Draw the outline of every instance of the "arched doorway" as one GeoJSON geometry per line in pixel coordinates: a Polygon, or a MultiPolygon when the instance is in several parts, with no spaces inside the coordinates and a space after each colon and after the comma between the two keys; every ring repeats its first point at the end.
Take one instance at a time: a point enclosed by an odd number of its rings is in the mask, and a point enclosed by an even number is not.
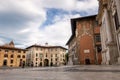
{"type": "Polygon", "coordinates": [[[90,64],[90,59],[85,59],[85,64],[88,65],[90,64]]]}
{"type": "Polygon", "coordinates": [[[4,60],[3,62],[3,66],[7,66],[7,60],[4,60]]]}
{"type": "Polygon", "coordinates": [[[46,59],[44,61],[44,66],[49,66],[49,61],[50,60],[46,59]]]}

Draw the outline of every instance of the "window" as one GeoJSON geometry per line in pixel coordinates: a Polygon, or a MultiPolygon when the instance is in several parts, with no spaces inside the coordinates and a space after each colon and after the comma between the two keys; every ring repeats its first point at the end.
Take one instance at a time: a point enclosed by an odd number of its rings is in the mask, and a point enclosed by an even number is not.
{"type": "Polygon", "coordinates": [[[101,40],[100,35],[95,35],[95,41],[97,42],[101,42],[101,40]]]}
{"type": "Polygon", "coordinates": [[[7,53],[6,55],[5,53],[4,57],[8,57],[7,53]]]}
{"type": "Polygon", "coordinates": [[[21,53],[20,49],[18,52],[19,53],[21,53]]]}
{"type": "Polygon", "coordinates": [[[40,61],[42,61],[42,58],[40,58],[40,61]]]}
{"type": "Polygon", "coordinates": [[[38,54],[36,52],[36,57],[38,57],[38,54]]]}
{"type": "Polygon", "coordinates": [[[44,57],[43,56],[43,54],[40,54],[40,58],[44,57]]]}
{"type": "Polygon", "coordinates": [[[38,61],[38,58],[36,58],[36,61],[38,61]]]}
{"type": "Polygon", "coordinates": [[[117,11],[114,16],[114,18],[116,30],[118,30],[120,26],[119,25],[119,21],[117,11]]]}
{"type": "Polygon", "coordinates": [[[99,53],[100,53],[102,49],[100,45],[98,45],[99,46],[96,46],[98,54],[99,53]]]}
{"type": "Polygon", "coordinates": [[[13,49],[12,52],[13,53],[14,53],[13,49]]]}
{"type": "Polygon", "coordinates": [[[57,54],[54,55],[57,57],[57,54]]]}
{"type": "Polygon", "coordinates": [[[64,54],[63,57],[65,57],[64,54]]]}
{"type": "Polygon", "coordinates": [[[95,27],[98,27],[98,21],[95,21],[95,27]]]}
{"type": "Polygon", "coordinates": [[[9,61],[12,63],[13,63],[13,60],[9,61]]]}
{"type": "Polygon", "coordinates": [[[20,58],[22,56],[18,55],[17,58],[20,58]]]}
{"type": "Polygon", "coordinates": [[[9,50],[5,50],[6,54],[8,51],[9,50]]]}
{"type": "Polygon", "coordinates": [[[12,58],[15,56],[12,54],[11,57],[12,58]]]}
{"type": "Polygon", "coordinates": [[[25,58],[25,55],[23,55],[22,58],[25,58]]]}
{"type": "Polygon", "coordinates": [[[54,59],[51,59],[51,63],[53,60],[54,59]]]}
{"type": "Polygon", "coordinates": [[[56,58],[55,60],[57,61],[59,59],[56,58]]]}
{"type": "Polygon", "coordinates": [[[46,52],[46,56],[47,58],[47,54],[46,52]]]}
{"type": "Polygon", "coordinates": [[[26,51],[23,51],[23,53],[26,53],[26,51]]]}

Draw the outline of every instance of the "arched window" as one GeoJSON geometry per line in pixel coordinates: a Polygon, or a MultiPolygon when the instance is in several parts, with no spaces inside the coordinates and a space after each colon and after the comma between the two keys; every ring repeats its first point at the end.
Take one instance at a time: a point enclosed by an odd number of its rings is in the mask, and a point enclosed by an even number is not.
{"type": "Polygon", "coordinates": [[[15,56],[12,54],[11,57],[12,58],[15,56]]]}

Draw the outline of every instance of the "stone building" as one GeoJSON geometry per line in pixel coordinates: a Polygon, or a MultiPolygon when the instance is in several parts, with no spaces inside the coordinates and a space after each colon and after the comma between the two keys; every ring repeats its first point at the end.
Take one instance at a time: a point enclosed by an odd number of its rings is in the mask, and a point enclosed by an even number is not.
{"type": "Polygon", "coordinates": [[[101,28],[100,31],[101,35],[102,49],[102,64],[118,64],[118,61],[120,61],[119,58],[120,60],[119,56],[120,58],[120,0],[99,0],[99,10],[97,18],[99,24],[101,28]]]}
{"type": "Polygon", "coordinates": [[[0,46],[0,67],[6,66],[11,67],[19,67],[23,65],[24,64],[25,66],[26,60],[26,50],[24,49],[17,48],[14,46],[14,42],[12,41],[8,44],[7,44],[0,46]]]}
{"type": "Polygon", "coordinates": [[[76,52],[76,40],[75,42],[76,38],[74,35],[72,35],[67,43],[68,47],[69,47],[68,51],[69,55],[68,54],[69,58],[68,65],[76,65],[78,60],[77,61],[78,58],[76,52]]]}
{"type": "Polygon", "coordinates": [[[69,48],[68,50],[69,54],[69,63],[72,64],[72,63],[75,64],[101,64],[101,45],[100,32],[100,28],[97,23],[96,20],[96,15],[92,15],[92,16],[81,17],[79,18],[71,19],[71,20],[72,36],[70,38],[67,43],[67,44],[69,48]]]}
{"type": "Polygon", "coordinates": [[[28,50],[27,55],[27,62],[28,66],[37,66],[35,67],[44,66],[59,66],[64,64],[65,62],[65,57],[66,51],[67,49],[63,47],[59,46],[48,46],[48,44],[44,45],[46,46],[37,45],[33,45],[26,48],[28,50]]]}

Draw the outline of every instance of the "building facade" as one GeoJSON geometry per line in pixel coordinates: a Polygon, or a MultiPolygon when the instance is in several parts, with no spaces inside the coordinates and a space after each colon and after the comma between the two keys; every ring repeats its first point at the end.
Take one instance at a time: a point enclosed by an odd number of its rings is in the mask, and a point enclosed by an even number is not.
{"type": "Polygon", "coordinates": [[[33,45],[27,48],[28,51],[27,54],[27,62],[28,66],[33,66],[37,67],[42,66],[59,66],[64,64],[65,62],[65,57],[66,51],[67,49],[63,47],[59,46],[52,46],[44,45],[46,46],[37,45],[33,45]]]}
{"type": "Polygon", "coordinates": [[[69,47],[68,51],[69,55],[68,56],[69,58],[68,65],[75,65],[79,63],[77,63],[78,59],[77,61],[78,57],[77,58],[78,55],[76,53],[76,41],[75,43],[76,37],[72,35],[67,43],[68,47],[69,47]],[[69,45],[68,46],[68,44],[69,44],[69,45]]]}
{"type": "Polygon", "coordinates": [[[120,0],[99,0],[99,10],[97,18],[98,22],[101,27],[100,31],[101,35],[102,49],[102,64],[118,64],[120,57],[119,59],[120,53],[120,0]]]}
{"type": "Polygon", "coordinates": [[[100,32],[100,28],[97,23],[96,20],[96,15],[91,15],[93,16],[88,16],[79,18],[71,19],[72,37],[71,35],[71,37],[67,43],[67,44],[69,48],[68,50],[69,54],[73,56],[74,57],[68,59],[70,59],[70,62],[71,60],[73,64],[101,64],[101,59],[102,61],[101,54],[101,45],[100,32]]]}
{"type": "Polygon", "coordinates": [[[12,41],[8,44],[7,44],[0,46],[0,67],[4,66],[13,67],[19,67],[25,65],[26,61],[26,50],[24,49],[16,48],[14,45],[13,41],[12,41]]]}

